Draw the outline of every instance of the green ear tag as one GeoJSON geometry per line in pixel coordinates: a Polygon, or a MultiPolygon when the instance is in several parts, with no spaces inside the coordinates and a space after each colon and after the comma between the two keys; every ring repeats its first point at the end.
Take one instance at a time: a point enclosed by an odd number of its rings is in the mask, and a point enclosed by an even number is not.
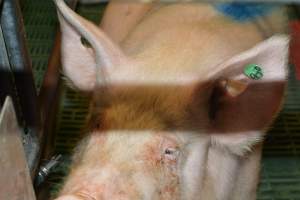
{"type": "Polygon", "coordinates": [[[250,78],[256,80],[258,80],[262,78],[263,76],[263,71],[261,67],[260,67],[256,64],[250,64],[246,65],[246,66],[244,70],[244,74],[250,78]]]}

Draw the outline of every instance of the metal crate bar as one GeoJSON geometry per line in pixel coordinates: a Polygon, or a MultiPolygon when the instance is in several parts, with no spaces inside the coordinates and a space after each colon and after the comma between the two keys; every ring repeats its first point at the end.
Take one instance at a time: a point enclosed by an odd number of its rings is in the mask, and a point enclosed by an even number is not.
{"type": "Polygon", "coordinates": [[[28,55],[25,37],[25,33],[23,25],[23,21],[19,5],[19,1],[15,0],[2,0],[2,9],[0,15],[0,22],[3,38],[1,47],[3,48],[2,55],[7,55],[6,64],[3,63],[2,68],[5,68],[5,73],[7,73],[6,79],[10,79],[5,84],[1,85],[1,88],[10,88],[1,95],[3,101],[3,95],[10,95],[13,97],[17,113],[19,123],[24,129],[23,140],[27,158],[33,176],[33,174],[38,163],[39,146],[38,143],[38,135],[40,132],[40,118],[36,91],[34,85],[34,81],[32,73],[31,62],[28,55]]]}

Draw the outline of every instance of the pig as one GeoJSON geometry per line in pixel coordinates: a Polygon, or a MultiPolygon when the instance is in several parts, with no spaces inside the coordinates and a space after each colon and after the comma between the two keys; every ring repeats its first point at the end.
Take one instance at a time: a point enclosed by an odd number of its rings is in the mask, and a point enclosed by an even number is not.
{"type": "Polygon", "coordinates": [[[285,91],[287,72],[287,61],[289,37],[284,32],[284,10],[277,8],[263,17],[271,29],[264,29],[253,21],[239,22],[219,12],[214,5],[201,3],[141,4],[137,9],[130,7],[130,15],[125,14],[127,4],[111,4],[105,16],[102,25],[106,33],[102,29],[78,15],[66,6],[63,0],[55,0],[62,33],[62,65],[64,74],[70,86],[77,90],[91,95],[90,111],[87,117],[87,128],[81,141],[75,149],[71,169],[56,200],[141,200],[255,200],[259,177],[262,144],[265,134],[281,107],[285,91]],[[259,76],[253,76],[247,72],[248,67],[259,70],[259,76]],[[121,25],[113,27],[110,23],[121,25]]]}

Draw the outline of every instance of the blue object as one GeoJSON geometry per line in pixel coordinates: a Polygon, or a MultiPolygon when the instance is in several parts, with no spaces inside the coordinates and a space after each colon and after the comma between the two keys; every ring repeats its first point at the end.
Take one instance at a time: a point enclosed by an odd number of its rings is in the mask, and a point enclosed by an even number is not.
{"type": "Polygon", "coordinates": [[[249,3],[233,2],[231,3],[223,3],[215,4],[215,8],[220,12],[232,18],[233,19],[238,21],[245,22],[253,20],[258,17],[261,17],[267,15],[276,7],[274,4],[266,3],[249,3]]]}

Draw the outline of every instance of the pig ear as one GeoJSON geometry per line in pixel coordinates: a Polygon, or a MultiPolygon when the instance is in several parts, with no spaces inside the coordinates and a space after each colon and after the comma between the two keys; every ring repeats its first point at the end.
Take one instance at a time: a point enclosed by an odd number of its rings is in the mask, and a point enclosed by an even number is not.
{"type": "Polygon", "coordinates": [[[67,7],[63,0],[54,0],[57,8],[59,20],[61,26],[62,38],[62,62],[64,74],[71,82],[75,87],[81,90],[88,91],[92,90],[96,84],[105,84],[105,79],[109,79],[109,74],[118,66],[123,65],[128,61],[118,46],[113,43],[104,33],[100,28],[76,14],[71,9],[67,7]],[[83,38],[90,44],[92,48],[88,48],[82,44],[83,38]]]}
{"type": "Polygon", "coordinates": [[[262,42],[253,48],[236,56],[220,65],[219,68],[220,69],[216,86],[211,98],[211,107],[210,112],[212,124],[212,128],[214,132],[212,139],[213,143],[230,149],[236,153],[241,154],[250,149],[255,143],[263,138],[262,133],[272,121],[279,110],[282,103],[286,83],[287,73],[288,37],[279,35],[262,42]]]}

